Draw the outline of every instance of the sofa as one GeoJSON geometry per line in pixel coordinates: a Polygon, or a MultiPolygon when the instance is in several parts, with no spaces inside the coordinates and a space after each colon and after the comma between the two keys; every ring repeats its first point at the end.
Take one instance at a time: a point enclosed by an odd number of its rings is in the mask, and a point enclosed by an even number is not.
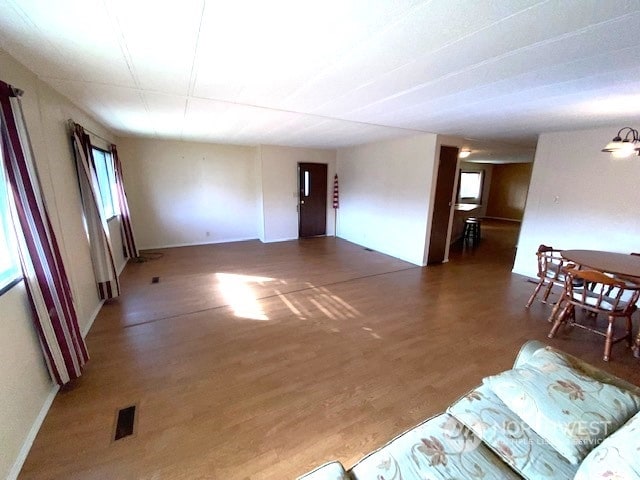
{"type": "Polygon", "coordinates": [[[370,480],[503,479],[640,479],[640,388],[567,354],[536,341],[529,341],[521,349],[511,370],[483,379],[483,383],[456,400],[446,411],[428,419],[392,440],[382,448],[371,453],[347,470],[338,462],[329,462],[299,478],[306,480],[370,480]]]}

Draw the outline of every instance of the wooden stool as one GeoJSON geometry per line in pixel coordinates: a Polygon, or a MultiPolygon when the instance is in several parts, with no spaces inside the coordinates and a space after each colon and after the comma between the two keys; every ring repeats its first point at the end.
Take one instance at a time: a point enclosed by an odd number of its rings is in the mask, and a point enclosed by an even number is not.
{"type": "Polygon", "coordinates": [[[473,217],[468,217],[465,221],[463,236],[465,241],[470,240],[474,244],[480,241],[481,237],[481,222],[479,218],[473,217]]]}

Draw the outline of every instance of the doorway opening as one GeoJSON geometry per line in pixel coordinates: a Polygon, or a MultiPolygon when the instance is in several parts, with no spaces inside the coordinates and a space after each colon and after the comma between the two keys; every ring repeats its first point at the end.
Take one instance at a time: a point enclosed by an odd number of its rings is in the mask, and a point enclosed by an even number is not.
{"type": "Polygon", "coordinates": [[[459,169],[459,182],[451,232],[450,259],[464,260],[471,254],[477,256],[483,254],[496,255],[497,251],[504,251],[503,256],[509,256],[513,264],[533,166],[532,162],[511,162],[507,163],[471,162],[461,161],[459,169]],[[479,241],[465,237],[465,222],[470,217],[480,218],[481,237],[479,241]],[[477,180],[478,185],[472,184],[477,180]],[[466,185],[461,184],[466,180],[466,185]]]}
{"type": "Polygon", "coordinates": [[[518,239],[531,177],[535,148],[486,142],[474,141],[464,145],[463,151],[466,155],[460,155],[457,147],[441,145],[437,176],[427,264],[435,264],[454,259],[458,261],[470,257],[458,255],[463,251],[477,255],[491,251],[484,243],[497,243],[495,248],[505,248],[507,242],[514,255],[518,239]]]}

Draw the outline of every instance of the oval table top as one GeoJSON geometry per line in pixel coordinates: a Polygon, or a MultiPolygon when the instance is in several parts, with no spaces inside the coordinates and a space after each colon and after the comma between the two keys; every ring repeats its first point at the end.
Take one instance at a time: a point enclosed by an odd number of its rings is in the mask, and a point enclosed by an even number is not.
{"type": "Polygon", "coordinates": [[[640,256],[612,252],[592,250],[565,250],[561,252],[562,257],[568,260],[584,267],[588,267],[608,273],[625,276],[640,277],[640,256]]]}

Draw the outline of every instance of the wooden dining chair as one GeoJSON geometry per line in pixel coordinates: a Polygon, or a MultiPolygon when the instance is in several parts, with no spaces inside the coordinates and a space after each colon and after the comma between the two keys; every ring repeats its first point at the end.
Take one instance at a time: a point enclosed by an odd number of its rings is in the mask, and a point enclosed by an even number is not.
{"type": "Polygon", "coordinates": [[[533,292],[524,308],[529,308],[543,287],[544,287],[544,293],[541,302],[546,303],[554,285],[564,288],[564,284],[565,276],[562,269],[565,265],[565,261],[560,254],[560,250],[541,244],[536,252],[538,273],[537,271],[538,282],[533,292]]]}
{"type": "MultiPolygon", "coordinates": [[[[639,279],[638,278],[621,275],[617,274],[619,275],[610,275],[617,279],[622,281],[625,282],[637,283],[639,279]]],[[[615,291],[614,287],[610,287],[606,295],[610,295],[615,291]]],[[[630,253],[631,256],[640,256],[640,253],[630,253]]]]}
{"type": "Polygon", "coordinates": [[[612,345],[622,340],[627,340],[628,345],[632,347],[632,315],[637,308],[636,304],[640,296],[640,285],[612,277],[596,270],[580,270],[576,268],[565,269],[565,280],[563,297],[561,301],[563,306],[561,311],[556,317],[548,336],[553,339],[562,323],[584,329],[605,337],[605,343],[603,360],[607,362],[610,358],[612,345]],[[614,323],[617,318],[626,318],[625,335],[614,338],[614,323]],[[594,316],[584,315],[584,321],[593,323],[590,325],[576,321],[576,306],[594,316]],[[596,323],[598,313],[606,316],[608,324],[605,331],[598,329],[596,323]]]}

